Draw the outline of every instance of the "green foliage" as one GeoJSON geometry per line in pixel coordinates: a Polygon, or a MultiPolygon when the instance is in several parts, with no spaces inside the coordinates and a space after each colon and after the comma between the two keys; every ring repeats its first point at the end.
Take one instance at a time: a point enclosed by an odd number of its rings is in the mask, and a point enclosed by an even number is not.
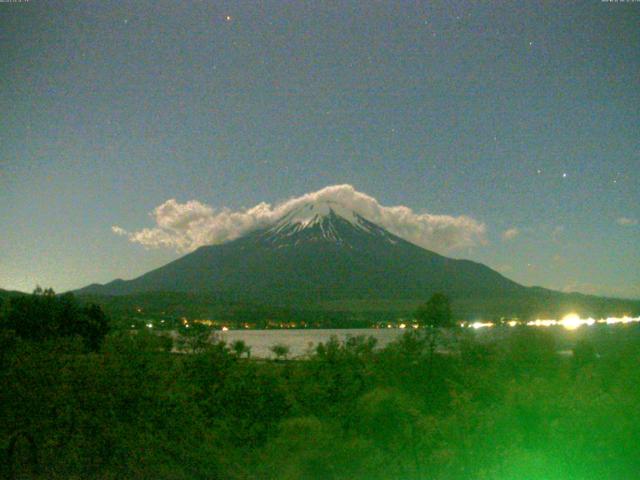
{"type": "Polygon", "coordinates": [[[378,387],[359,398],[357,409],[357,426],[359,434],[364,438],[370,439],[374,447],[378,449],[380,456],[388,456],[393,459],[392,463],[386,465],[385,470],[395,478],[408,478],[419,476],[422,472],[422,466],[434,447],[435,423],[432,419],[421,413],[418,407],[422,403],[399,391],[378,387]]]}
{"type": "Polygon", "coordinates": [[[252,363],[241,362],[234,365],[212,396],[207,401],[207,409],[217,430],[234,446],[261,446],[267,438],[270,431],[287,413],[290,409],[290,404],[287,395],[286,386],[278,370],[267,369],[260,365],[252,363]]]}
{"type": "MultiPolygon", "coordinates": [[[[229,479],[364,479],[368,480],[423,479],[449,480],[523,478],[621,479],[635,478],[640,470],[640,369],[640,327],[632,325],[572,332],[561,338],[556,331],[506,328],[492,340],[469,331],[431,358],[428,340],[418,331],[411,331],[380,350],[373,339],[360,336],[341,341],[334,337],[316,347],[303,361],[245,360],[247,344],[209,341],[210,329],[198,329],[172,353],[172,341],[150,329],[110,332],[97,352],[88,352],[85,336],[59,333],[26,338],[7,328],[0,330],[0,452],[4,455],[0,475],[42,479],[90,478],[229,479]]],[[[53,307],[57,312],[85,308],[41,292],[33,309],[53,307]]]]}
{"type": "Polygon", "coordinates": [[[83,339],[86,347],[93,352],[99,350],[105,336],[109,330],[109,320],[99,306],[93,304],[81,306],[70,292],[59,296],[51,289],[42,290],[39,286],[32,295],[16,296],[9,300],[7,310],[3,315],[1,324],[4,329],[12,330],[22,339],[34,341],[43,341],[59,337],[69,337],[78,336],[83,339]]]}
{"type": "Polygon", "coordinates": [[[446,295],[439,293],[434,293],[426,303],[419,306],[414,315],[419,324],[424,327],[435,328],[447,328],[453,326],[453,319],[451,307],[449,299],[446,295]]]}
{"type": "Polygon", "coordinates": [[[372,451],[370,443],[361,437],[345,435],[339,427],[330,421],[310,415],[305,417],[296,417],[285,420],[280,424],[276,434],[264,448],[264,463],[258,466],[256,478],[280,480],[296,480],[301,479],[316,480],[360,478],[373,479],[380,478],[382,467],[383,457],[372,451]]]}
{"type": "Polygon", "coordinates": [[[449,299],[446,295],[439,293],[434,293],[426,303],[419,306],[414,315],[415,318],[419,325],[424,328],[425,335],[429,348],[429,353],[428,362],[430,366],[432,365],[438,336],[440,329],[452,327],[454,325],[451,307],[449,299]]]}
{"type": "Polygon", "coordinates": [[[289,354],[290,350],[290,349],[287,345],[281,344],[276,344],[271,347],[270,348],[271,351],[275,356],[277,360],[285,360],[289,354]]]}
{"type": "Polygon", "coordinates": [[[573,355],[574,365],[576,369],[581,369],[594,364],[597,358],[597,353],[594,345],[589,340],[585,339],[581,339],[576,342],[575,348],[574,346],[573,351],[573,355]]]}
{"type": "Polygon", "coordinates": [[[231,343],[231,349],[239,359],[241,357],[245,354],[248,359],[251,353],[251,348],[242,340],[237,340],[231,343]]]}
{"type": "Polygon", "coordinates": [[[526,377],[535,376],[540,376],[549,377],[554,373],[558,365],[558,357],[556,353],[556,342],[552,333],[548,331],[539,329],[523,327],[519,327],[514,329],[508,338],[505,345],[507,350],[503,360],[504,368],[511,371],[517,377],[522,376],[526,377]]]}
{"type": "Polygon", "coordinates": [[[184,353],[202,353],[210,349],[212,344],[217,340],[216,336],[208,326],[197,323],[193,323],[182,327],[178,331],[180,334],[177,341],[177,348],[184,353]]]}

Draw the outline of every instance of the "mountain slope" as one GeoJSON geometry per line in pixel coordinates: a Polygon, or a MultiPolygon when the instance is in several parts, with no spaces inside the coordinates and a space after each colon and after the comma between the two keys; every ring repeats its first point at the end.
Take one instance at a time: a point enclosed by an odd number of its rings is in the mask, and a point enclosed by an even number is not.
{"type": "Polygon", "coordinates": [[[352,298],[410,298],[423,297],[433,291],[442,291],[452,294],[480,294],[491,291],[513,292],[523,288],[487,267],[471,261],[450,259],[407,242],[352,212],[341,211],[339,206],[324,203],[319,205],[310,204],[292,212],[275,225],[221,245],[203,247],[173,262],[130,281],[118,280],[103,286],[91,285],[78,293],[120,294],[155,291],[212,292],[257,300],[296,299],[307,301],[352,298]]]}
{"type": "Polygon", "coordinates": [[[170,263],[130,281],[117,280],[105,285],[92,285],[80,290],[79,294],[122,295],[150,292],[185,292],[207,294],[230,301],[245,301],[275,305],[343,305],[350,302],[422,302],[434,292],[443,292],[462,304],[490,303],[489,308],[469,309],[470,314],[477,311],[508,315],[514,314],[514,305],[527,304],[537,306],[550,301],[576,304],[575,297],[543,289],[523,287],[486,266],[472,261],[451,259],[414,245],[370,222],[358,214],[332,202],[307,203],[290,212],[273,225],[220,245],[205,246],[170,263]]]}

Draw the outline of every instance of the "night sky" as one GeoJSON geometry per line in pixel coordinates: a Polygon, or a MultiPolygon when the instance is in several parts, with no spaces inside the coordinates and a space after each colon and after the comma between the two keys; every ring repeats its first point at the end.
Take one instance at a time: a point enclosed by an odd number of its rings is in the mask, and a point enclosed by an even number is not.
{"type": "Polygon", "coordinates": [[[107,1],[79,3],[32,1],[0,4],[0,288],[30,291],[38,284],[62,291],[116,278],[132,278],[182,255],[173,248],[147,248],[111,231],[114,225],[131,232],[157,227],[149,213],[171,199],[239,211],[266,202],[273,204],[333,185],[348,184],[386,206],[404,205],[419,213],[468,217],[485,228],[484,237],[463,246],[441,247],[440,253],[483,262],[522,284],[640,299],[640,3],[580,2],[241,2],[107,1]]]}

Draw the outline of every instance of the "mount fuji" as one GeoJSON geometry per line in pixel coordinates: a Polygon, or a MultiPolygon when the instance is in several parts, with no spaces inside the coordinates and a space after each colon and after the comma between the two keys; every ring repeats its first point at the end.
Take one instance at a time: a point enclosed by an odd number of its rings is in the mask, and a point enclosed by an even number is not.
{"type": "Polygon", "coordinates": [[[290,211],[267,227],[255,230],[238,238],[219,245],[204,246],[166,265],[131,280],[116,280],[103,285],[94,284],[77,291],[78,294],[115,296],[153,292],[179,292],[205,295],[221,299],[272,305],[302,305],[323,308],[343,308],[347,304],[373,305],[382,303],[401,310],[398,305],[414,305],[428,298],[432,293],[443,292],[452,298],[460,315],[526,315],[530,311],[539,312],[551,304],[589,305],[584,311],[594,312],[602,299],[576,294],[566,294],[537,287],[524,287],[486,266],[472,261],[448,258],[404,240],[337,202],[329,201],[307,202],[290,211]]]}

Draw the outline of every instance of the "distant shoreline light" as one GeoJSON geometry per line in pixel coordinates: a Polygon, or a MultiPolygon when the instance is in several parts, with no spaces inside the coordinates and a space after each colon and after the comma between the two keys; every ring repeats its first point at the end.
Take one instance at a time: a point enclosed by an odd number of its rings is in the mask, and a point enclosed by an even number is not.
{"type": "MultiPolygon", "coordinates": [[[[640,323],[640,317],[632,317],[628,316],[603,318],[596,320],[591,317],[583,319],[574,313],[564,316],[561,320],[549,319],[538,319],[526,322],[522,322],[515,320],[510,320],[504,324],[510,327],[514,327],[522,325],[533,327],[545,327],[560,326],[568,330],[575,330],[584,325],[589,326],[596,324],[603,324],[612,325],[617,324],[640,323]]],[[[493,322],[473,321],[475,322],[463,322],[459,325],[464,328],[480,329],[493,327],[497,324],[493,322]]]]}
{"type": "MultiPolygon", "coordinates": [[[[571,313],[564,316],[561,320],[549,319],[537,319],[529,321],[521,321],[516,319],[506,320],[504,319],[498,322],[484,321],[480,319],[473,321],[464,321],[458,322],[459,328],[468,328],[477,330],[499,326],[517,327],[517,326],[540,327],[551,327],[560,326],[569,331],[576,330],[584,325],[589,326],[600,324],[612,325],[621,324],[640,323],[640,317],[632,317],[627,315],[620,317],[612,317],[602,318],[597,320],[591,317],[581,319],[577,313],[571,313]]],[[[421,327],[416,323],[411,323],[403,322],[396,325],[390,323],[377,326],[373,328],[400,329],[417,329],[421,327]]],[[[235,330],[236,329],[228,325],[217,325],[215,321],[204,319],[191,320],[193,323],[205,325],[214,328],[218,326],[221,331],[235,330]]],[[[290,324],[280,323],[279,328],[298,328],[295,323],[290,324]]],[[[189,328],[190,324],[186,317],[182,317],[181,322],[184,327],[189,328]]],[[[153,322],[148,322],[144,325],[150,329],[154,327],[153,322]]],[[[244,323],[240,329],[249,329],[251,325],[244,323]]],[[[300,324],[300,328],[305,328],[304,324],[300,324]]],[[[164,324],[164,319],[159,322],[164,324]]],[[[135,329],[135,324],[130,326],[135,329]]]]}

